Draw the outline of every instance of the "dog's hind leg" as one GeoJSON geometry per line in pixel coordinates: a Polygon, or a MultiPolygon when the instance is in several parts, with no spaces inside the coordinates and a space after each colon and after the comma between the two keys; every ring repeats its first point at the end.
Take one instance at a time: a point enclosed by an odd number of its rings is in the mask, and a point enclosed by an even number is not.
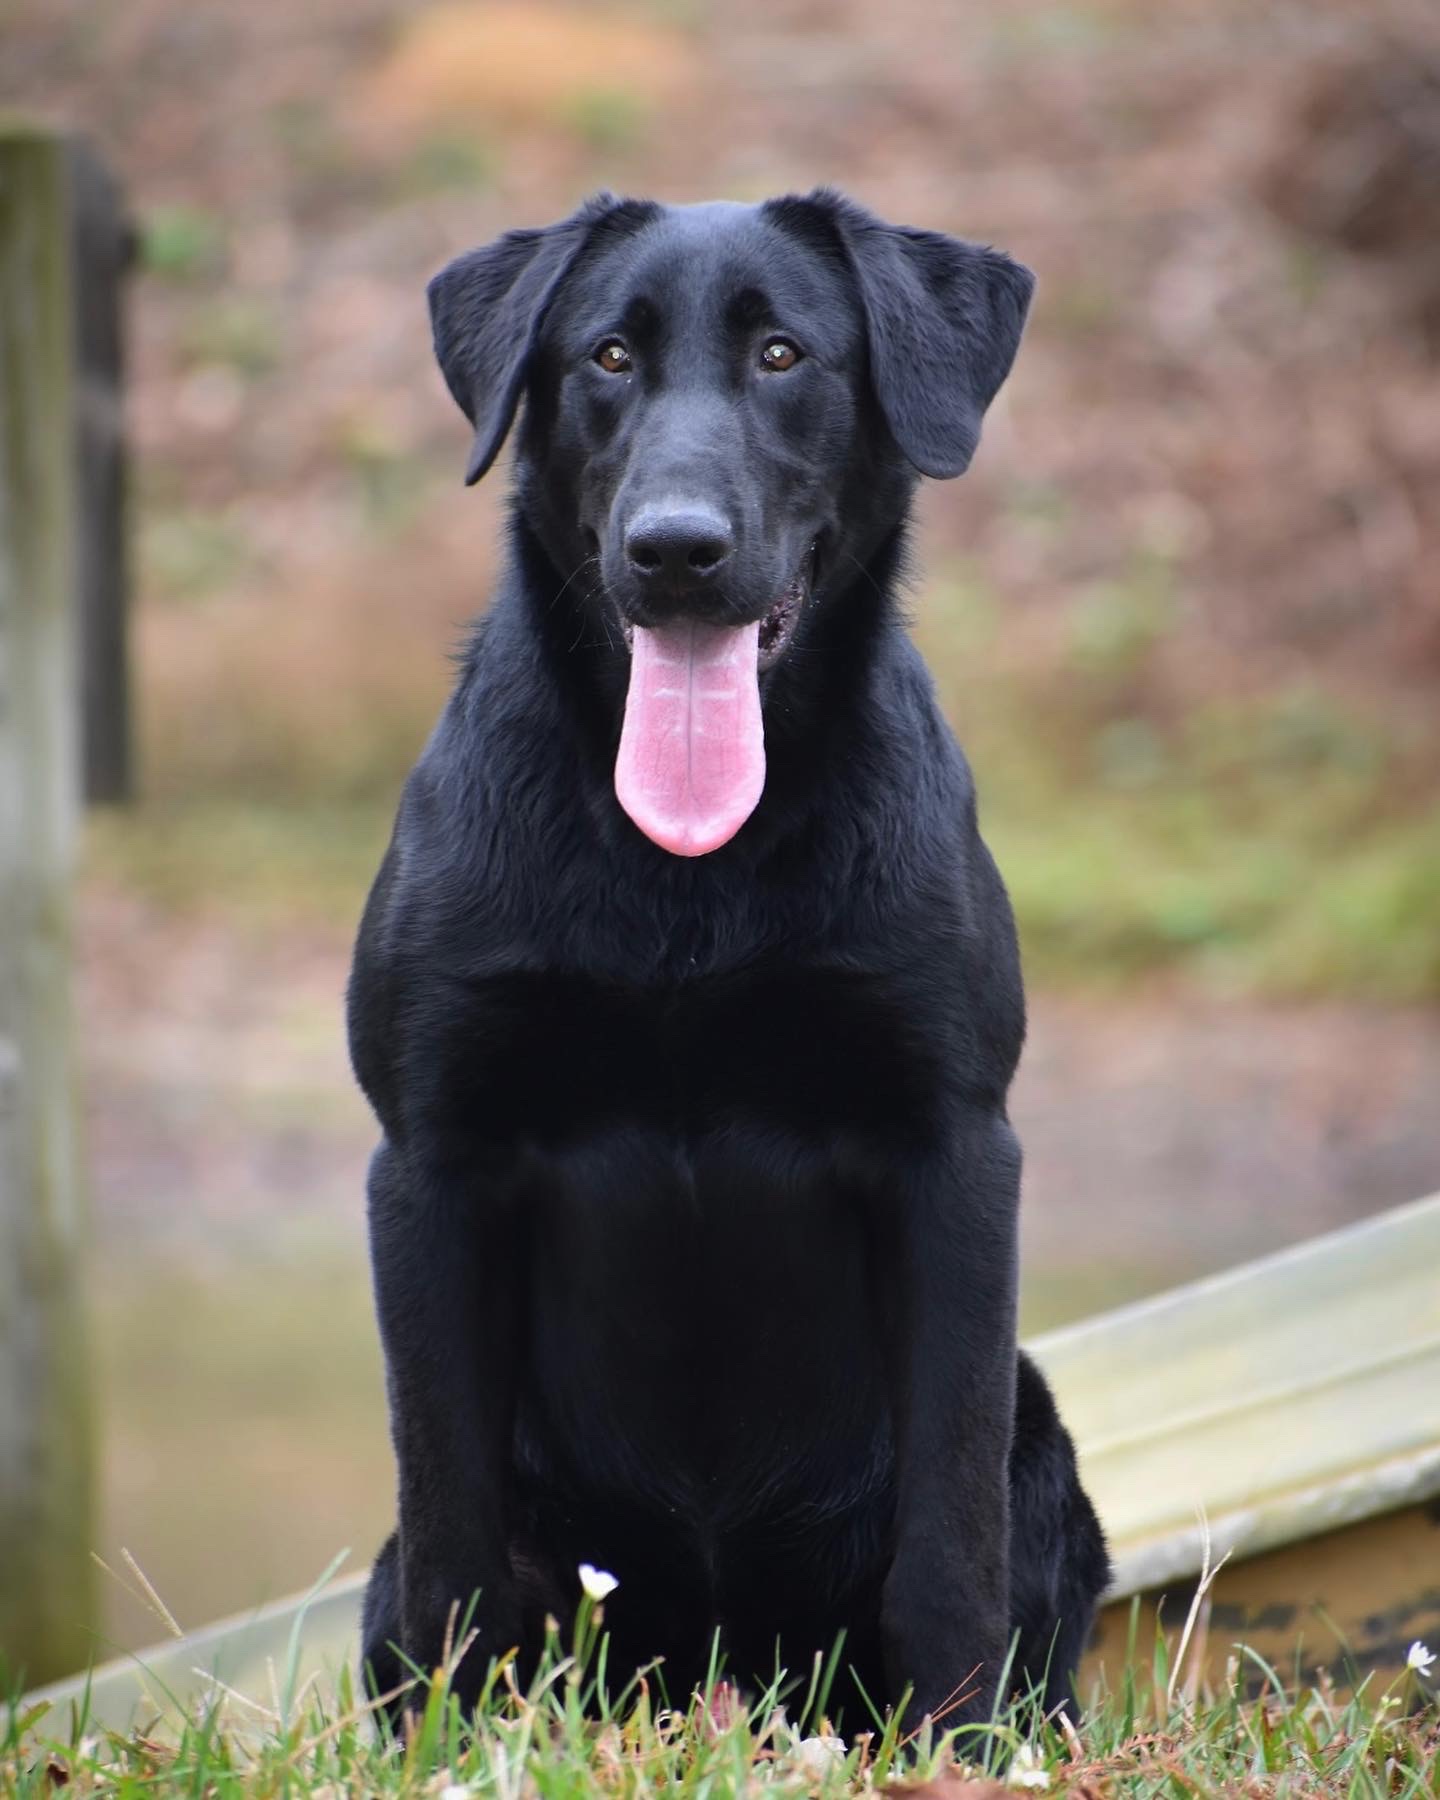
{"type": "MultiPolygon", "coordinates": [[[[366,1587],[362,1611],[361,1666],[366,1686],[372,1698],[391,1694],[405,1682],[409,1673],[394,1647],[402,1637],[399,1577],[398,1535],[392,1532],[377,1555],[366,1587]]],[[[400,1708],[398,1700],[388,1707],[392,1719],[398,1719],[400,1708]]]]}
{"type": "Polygon", "coordinates": [[[1110,1567],[1102,1530],[1079,1480],[1072,1442],[1061,1421],[1043,1374],[1022,1352],[1018,1364],[1015,1430],[1010,1465],[1011,1527],[1011,1631],[1019,1636],[1012,1684],[1041,1696],[1047,1712],[1061,1705],[1074,1717],[1074,1675],[1091,1629],[1096,1603],[1109,1579],[1110,1567]]]}

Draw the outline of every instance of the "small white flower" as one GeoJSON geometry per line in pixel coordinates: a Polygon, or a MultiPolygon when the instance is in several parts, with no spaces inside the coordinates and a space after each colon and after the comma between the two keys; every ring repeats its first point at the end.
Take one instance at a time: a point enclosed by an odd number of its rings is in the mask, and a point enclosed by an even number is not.
{"type": "Polygon", "coordinates": [[[1421,1640],[1415,1640],[1409,1647],[1407,1658],[1407,1667],[1417,1672],[1423,1677],[1428,1678],[1434,1669],[1437,1659],[1437,1654],[1429,1650],[1421,1640]]]}
{"type": "Polygon", "coordinates": [[[595,1603],[603,1602],[619,1585],[617,1577],[588,1563],[581,1563],[578,1570],[580,1582],[585,1595],[595,1603]]]}
{"type": "Polygon", "coordinates": [[[819,1776],[844,1763],[847,1753],[845,1739],[835,1736],[811,1736],[796,1740],[793,1749],[794,1759],[810,1773],[819,1776]]]}
{"type": "Polygon", "coordinates": [[[1049,1771],[1039,1764],[1032,1746],[1027,1743],[1020,1746],[1015,1755],[1005,1780],[1007,1786],[1014,1788],[1043,1790],[1050,1786],[1051,1778],[1049,1771]]]}
{"type": "Polygon", "coordinates": [[[473,1800],[474,1790],[465,1785],[452,1783],[444,1786],[439,1791],[438,1800],[473,1800]]]}

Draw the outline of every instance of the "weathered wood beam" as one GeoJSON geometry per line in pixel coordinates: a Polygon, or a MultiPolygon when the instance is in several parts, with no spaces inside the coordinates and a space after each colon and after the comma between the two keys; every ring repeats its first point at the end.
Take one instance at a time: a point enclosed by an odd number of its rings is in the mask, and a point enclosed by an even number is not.
{"type": "Polygon", "coordinates": [[[10,1674],[39,1679],[79,1666],[92,1652],[92,1438],[80,1277],[83,1229],[69,1007],[70,894],[78,808],[75,573],[76,467],[72,404],[74,333],[70,273],[69,153],[63,139],[0,120],[0,1654],[10,1674]]]}

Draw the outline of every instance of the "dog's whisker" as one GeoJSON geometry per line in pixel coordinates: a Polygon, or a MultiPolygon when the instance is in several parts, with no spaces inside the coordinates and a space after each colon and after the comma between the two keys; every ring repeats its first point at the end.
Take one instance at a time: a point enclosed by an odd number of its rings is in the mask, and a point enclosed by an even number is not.
{"type": "Polygon", "coordinates": [[[592,553],[584,557],[562,584],[550,600],[548,610],[553,610],[572,584],[586,567],[592,564],[599,566],[599,557],[592,553]]]}
{"type": "Polygon", "coordinates": [[[861,563],[854,554],[840,546],[836,546],[836,552],[852,565],[882,599],[888,598],[886,591],[875,578],[871,570],[861,563]]]}

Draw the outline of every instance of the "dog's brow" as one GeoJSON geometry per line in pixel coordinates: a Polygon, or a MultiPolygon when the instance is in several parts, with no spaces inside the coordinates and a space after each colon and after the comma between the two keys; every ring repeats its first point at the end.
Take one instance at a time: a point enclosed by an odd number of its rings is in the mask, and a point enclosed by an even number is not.
{"type": "Polygon", "coordinates": [[[745,328],[773,322],[773,308],[770,299],[763,290],[755,286],[746,286],[735,293],[726,304],[725,319],[728,325],[745,328]]]}
{"type": "Polygon", "coordinates": [[[621,325],[627,335],[638,337],[656,334],[660,328],[661,320],[660,308],[645,294],[637,294],[631,296],[626,302],[620,316],[621,325]]]}

